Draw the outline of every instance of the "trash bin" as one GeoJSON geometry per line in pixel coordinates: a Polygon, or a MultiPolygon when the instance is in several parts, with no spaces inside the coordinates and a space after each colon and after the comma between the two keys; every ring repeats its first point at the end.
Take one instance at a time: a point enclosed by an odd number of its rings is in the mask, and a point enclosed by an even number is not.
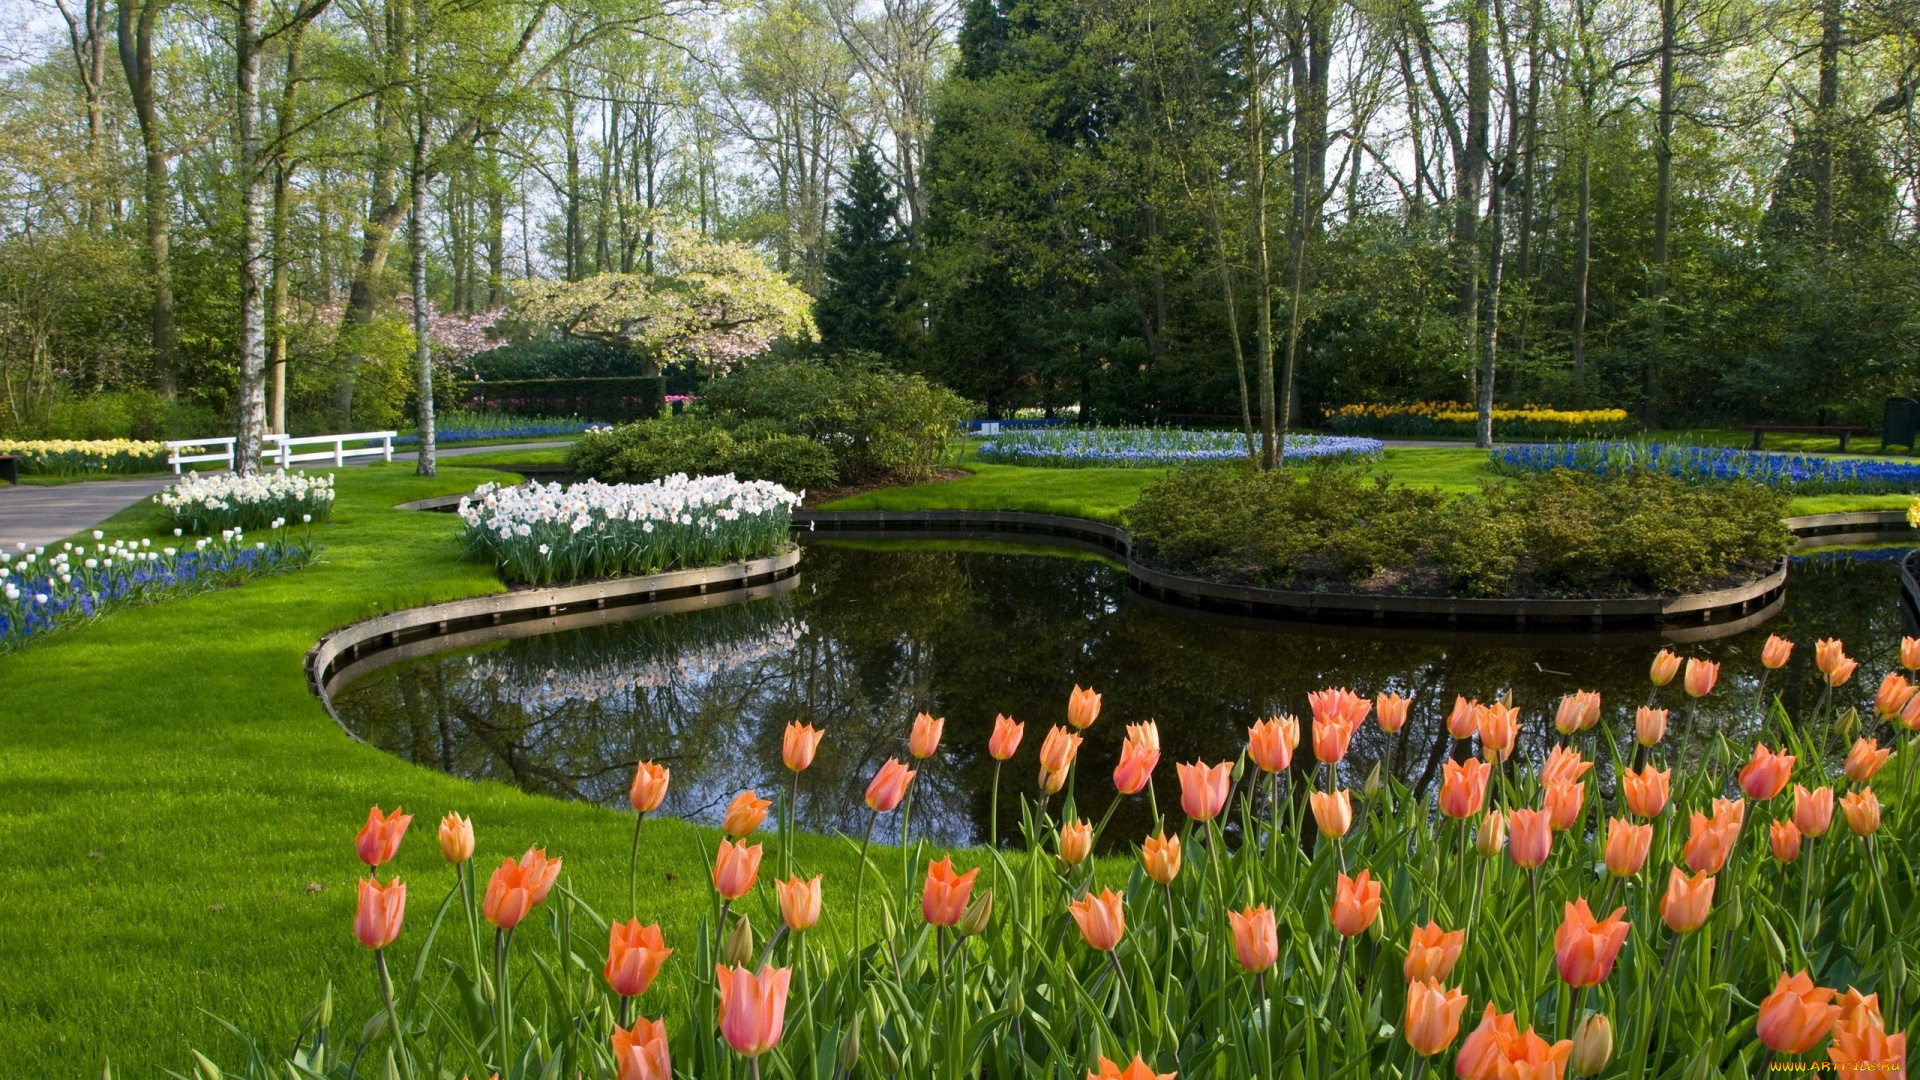
{"type": "Polygon", "coordinates": [[[1887,399],[1884,406],[1881,438],[1883,451],[1890,445],[1905,445],[1910,452],[1915,448],[1916,436],[1920,434],[1920,399],[1907,397],[1887,399]]]}

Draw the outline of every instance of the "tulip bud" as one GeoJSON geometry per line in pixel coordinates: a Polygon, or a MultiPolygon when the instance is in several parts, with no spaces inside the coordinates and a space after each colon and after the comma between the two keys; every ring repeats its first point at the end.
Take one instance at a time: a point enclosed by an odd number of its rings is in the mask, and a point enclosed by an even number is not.
{"type": "Polygon", "coordinates": [[[956,931],[962,936],[975,936],[984,931],[991,917],[993,906],[993,893],[991,889],[985,889],[973,896],[955,927],[956,931]]]}
{"type": "Polygon", "coordinates": [[[725,940],[723,948],[723,960],[728,966],[743,967],[750,965],[754,952],[754,935],[747,915],[742,912],[725,940]]]}
{"type": "Polygon", "coordinates": [[[1369,801],[1377,797],[1382,787],[1380,764],[1377,760],[1362,787],[1363,794],[1369,801]]]}
{"type": "Polygon", "coordinates": [[[851,1075],[858,1065],[860,1054],[860,1017],[857,1012],[839,1043],[837,1054],[837,1064],[844,1074],[851,1075]]]}
{"type": "Polygon", "coordinates": [[[1833,727],[1836,732],[1844,738],[1851,737],[1858,724],[1858,709],[1850,707],[1838,715],[1834,722],[1833,727]]]}
{"type": "Polygon", "coordinates": [[[1488,812],[1475,836],[1475,846],[1477,853],[1483,857],[1490,858],[1499,854],[1503,848],[1506,830],[1504,816],[1496,810],[1488,812]]]}
{"type": "Polygon", "coordinates": [[[1597,1012],[1587,1016],[1578,1029],[1574,1038],[1570,1064],[1577,1076],[1588,1077],[1597,1075],[1605,1068],[1611,1057],[1613,1049],[1613,1035],[1608,1017],[1597,1012]]]}

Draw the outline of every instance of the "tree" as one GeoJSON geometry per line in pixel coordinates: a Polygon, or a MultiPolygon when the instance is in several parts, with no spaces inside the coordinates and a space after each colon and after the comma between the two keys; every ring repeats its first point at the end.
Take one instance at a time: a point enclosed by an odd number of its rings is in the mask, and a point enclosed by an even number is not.
{"type": "Polygon", "coordinates": [[[861,147],[852,164],[845,197],[836,203],[834,236],[823,262],[827,289],[814,307],[822,346],[830,353],[866,351],[894,360],[900,355],[896,298],[908,268],[896,223],[897,201],[869,145],[861,147]]]}

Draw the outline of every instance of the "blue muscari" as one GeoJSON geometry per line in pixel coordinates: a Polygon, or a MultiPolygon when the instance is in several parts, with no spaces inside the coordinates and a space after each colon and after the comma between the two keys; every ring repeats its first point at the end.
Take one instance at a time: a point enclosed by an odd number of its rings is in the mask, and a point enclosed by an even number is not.
{"type": "MultiPolygon", "coordinates": [[[[1247,458],[1244,435],[1234,432],[1138,428],[1094,428],[1088,429],[1027,431],[981,443],[978,452],[982,461],[1057,467],[1095,466],[1124,467],[1151,467],[1193,462],[1228,462],[1247,458]]],[[[1380,453],[1384,445],[1377,439],[1347,436],[1289,435],[1285,443],[1284,457],[1295,460],[1335,456],[1362,456],[1380,453]]]]}
{"type": "Polygon", "coordinates": [[[51,576],[9,578],[21,591],[20,601],[0,600],[0,649],[18,647],[36,635],[52,631],[63,624],[93,617],[122,600],[157,598],[171,592],[226,583],[273,572],[287,564],[300,565],[308,559],[311,549],[276,543],[265,547],[213,544],[205,548],[184,550],[172,557],[148,561],[117,561],[113,569],[94,573],[86,588],[78,587],[80,574],[76,571],[76,585],[64,585],[51,576]],[[32,602],[36,593],[48,596],[45,604],[32,602]]]}
{"type": "Polygon", "coordinates": [[[1572,442],[1516,445],[1492,451],[1490,464],[1499,472],[1543,471],[1561,468],[1612,476],[1640,470],[1663,472],[1690,482],[1750,482],[1802,494],[1900,492],[1920,490],[1920,463],[1748,451],[1728,448],[1624,442],[1572,442]]]}

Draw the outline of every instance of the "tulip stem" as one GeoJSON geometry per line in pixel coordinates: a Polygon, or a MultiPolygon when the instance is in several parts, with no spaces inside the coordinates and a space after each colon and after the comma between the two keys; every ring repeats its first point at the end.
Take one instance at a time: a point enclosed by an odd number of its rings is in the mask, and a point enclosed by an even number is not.
{"type": "Polygon", "coordinates": [[[495,956],[496,979],[495,1002],[495,1015],[500,1054],[500,1072],[504,1075],[511,1074],[511,997],[507,958],[511,932],[504,929],[496,929],[495,956]]]}
{"type": "Polygon", "coordinates": [[[990,799],[990,830],[989,845],[992,850],[998,851],[997,830],[998,794],[1000,783],[1001,773],[1004,762],[996,759],[990,799]]]}
{"type": "Polygon", "coordinates": [[[471,858],[456,864],[457,883],[461,892],[463,909],[468,925],[473,975],[476,982],[484,984],[485,979],[480,960],[478,920],[475,910],[471,858]]]}
{"type": "Polygon", "coordinates": [[[383,949],[374,949],[375,966],[379,985],[387,1013],[389,1026],[403,1066],[408,1074],[412,1073],[405,1044],[399,1022],[391,980],[383,949]]]}
{"type": "MultiPolygon", "coordinates": [[[[1529,884],[1532,934],[1530,939],[1535,942],[1541,941],[1542,927],[1541,921],[1539,871],[1536,866],[1527,870],[1529,884]]],[[[1520,1020],[1523,1025],[1531,1023],[1532,996],[1530,991],[1520,1002],[1520,1020]]],[[[1535,976],[1530,982],[1537,982],[1539,963],[1536,959],[1531,965],[1530,975],[1535,976]]]]}
{"type": "Polygon", "coordinates": [[[1666,1018],[1670,1013],[1666,999],[1679,950],[1684,939],[1680,932],[1676,931],[1671,934],[1670,943],[1652,1001],[1652,1011],[1647,1013],[1648,1029],[1638,1041],[1633,1067],[1628,1071],[1627,1076],[1638,1077],[1643,1075],[1650,1045],[1654,1052],[1654,1058],[1657,1067],[1658,1053],[1663,1052],[1666,1032],[1666,1018]],[[1656,1028],[1652,1021],[1656,1013],[1661,1018],[1657,1028],[1659,1041],[1654,1040],[1656,1028]]]}
{"type": "Polygon", "coordinates": [[[863,945],[861,934],[862,910],[861,902],[865,879],[870,866],[868,859],[868,851],[877,819],[877,811],[870,811],[869,821],[862,844],[859,869],[857,874],[854,901],[854,921],[853,948],[857,957],[863,945]]]}
{"type": "Polygon", "coordinates": [[[1427,1062],[1427,1057],[1416,1055],[1413,1065],[1409,1075],[1409,1080],[1418,1080],[1424,1073],[1427,1062]]]}
{"type": "Polygon", "coordinates": [[[636,824],[631,845],[629,869],[629,918],[637,918],[637,863],[640,847],[641,834],[646,814],[643,810],[636,815],[636,824]]]}
{"type": "Polygon", "coordinates": [[[903,911],[911,894],[911,884],[913,871],[914,851],[909,845],[909,836],[911,812],[913,803],[913,790],[910,785],[906,790],[902,810],[901,839],[903,883],[902,904],[903,911]]]}
{"type": "Polygon", "coordinates": [[[786,877],[791,878],[794,874],[793,848],[797,832],[796,818],[797,812],[798,790],[800,775],[799,771],[794,771],[791,778],[786,817],[786,833],[781,840],[786,877]]]}

